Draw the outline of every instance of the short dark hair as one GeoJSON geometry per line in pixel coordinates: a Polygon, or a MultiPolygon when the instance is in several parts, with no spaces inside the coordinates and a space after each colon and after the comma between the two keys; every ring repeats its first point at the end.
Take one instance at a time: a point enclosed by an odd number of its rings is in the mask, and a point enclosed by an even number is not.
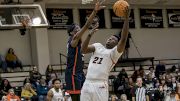
{"type": "Polygon", "coordinates": [[[56,81],[60,81],[61,83],[61,80],[59,79],[53,79],[52,83],[53,85],[56,81]]]}
{"type": "Polygon", "coordinates": [[[119,42],[120,38],[119,34],[114,34],[116,35],[112,35],[118,39],[119,42]]]}
{"type": "Polygon", "coordinates": [[[149,71],[152,67],[153,70],[155,68],[151,66],[150,68],[149,66],[149,71]]]}
{"type": "Polygon", "coordinates": [[[67,33],[68,33],[70,37],[72,35],[70,34],[74,29],[77,24],[76,23],[72,23],[74,24],[69,25],[67,29],[67,33]]]}

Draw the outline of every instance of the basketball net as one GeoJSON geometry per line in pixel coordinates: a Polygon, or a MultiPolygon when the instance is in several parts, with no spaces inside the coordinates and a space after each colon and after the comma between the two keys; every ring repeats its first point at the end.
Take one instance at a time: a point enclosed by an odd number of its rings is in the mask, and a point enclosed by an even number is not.
{"type": "Polygon", "coordinates": [[[25,19],[21,21],[21,23],[22,27],[26,29],[30,29],[31,27],[31,20],[29,19],[25,19]]]}
{"type": "MultiPolygon", "coordinates": [[[[82,0],[82,4],[87,4],[93,2],[95,0],[82,0]]],[[[101,4],[106,1],[104,0],[98,0],[101,4]]]]}

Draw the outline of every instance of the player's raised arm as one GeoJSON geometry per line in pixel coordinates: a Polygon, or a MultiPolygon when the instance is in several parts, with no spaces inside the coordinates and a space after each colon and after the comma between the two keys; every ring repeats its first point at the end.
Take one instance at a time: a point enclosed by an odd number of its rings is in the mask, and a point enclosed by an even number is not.
{"type": "Polygon", "coordinates": [[[121,34],[121,38],[119,42],[118,41],[117,50],[120,54],[121,53],[124,51],[126,43],[128,37],[129,29],[129,6],[127,6],[125,10],[125,14],[124,18],[125,18],[122,30],[121,34]]]}
{"type": "Polygon", "coordinates": [[[95,5],[95,7],[93,11],[87,20],[85,24],[80,31],[79,30],[75,36],[74,36],[72,41],[71,44],[72,47],[76,47],[78,43],[82,36],[89,27],[91,24],[93,20],[93,19],[98,11],[104,8],[105,8],[105,6],[101,6],[101,2],[100,4],[98,0],[97,1],[95,5]]]}
{"type": "Polygon", "coordinates": [[[93,45],[89,45],[89,42],[94,33],[98,30],[97,28],[99,27],[99,23],[97,22],[93,29],[92,29],[88,35],[85,40],[82,44],[82,46],[81,50],[83,54],[90,53],[95,51],[95,47],[93,45]]]}

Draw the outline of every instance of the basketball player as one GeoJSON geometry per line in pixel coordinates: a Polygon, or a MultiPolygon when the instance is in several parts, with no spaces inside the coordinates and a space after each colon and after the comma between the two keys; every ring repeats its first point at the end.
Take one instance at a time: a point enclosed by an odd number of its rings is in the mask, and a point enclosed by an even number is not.
{"type": "Polygon", "coordinates": [[[69,38],[67,48],[68,46],[67,61],[67,66],[65,74],[66,88],[66,92],[67,92],[71,95],[72,101],[80,101],[80,91],[85,79],[85,77],[83,71],[83,66],[81,50],[81,38],[82,36],[89,27],[93,21],[93,19],[98,11],[104,8],[104,6],[100,6],[102,5],[97,0],[97,4],[96,2],[95,7],[89,18],[87,20],[85,24],[82,28],[82,29],[76,24],[72,24],[68,29],[68,33],[70,37],[69,38]]]}
{"type": "Polygon", "coordinates": [[[47,101],[64,101],[63,93],[60,87],[61,87],[61,81],[59,79],[55,79],[52,81],[53,87],[54,88],[51,88],[48,92],[47,97],[47,101]]]}
{"type": "Polygon", "coordinates": [[[114,66],[122,54],[125,48],[126,43],[128,35],[129,23],[128,18],[129,20],[129,7],[126,7],[124,12],[125,14],[124,19],[125,17],[124,24],[122,29],[121,40],[120,37],[117,35],[113,35],[109,37],[106,43],[106,46],[104,46],[100,43],[95,43],[91,45],[88,45],[93,33],[90,33],[82,44],[82,51],[84,54],[91,53],[92,53],[87,72],[86,79],[81,91],[81,101],[108,101],[109,94],[108,93],[108,77],[111,70],[114,66]]]}

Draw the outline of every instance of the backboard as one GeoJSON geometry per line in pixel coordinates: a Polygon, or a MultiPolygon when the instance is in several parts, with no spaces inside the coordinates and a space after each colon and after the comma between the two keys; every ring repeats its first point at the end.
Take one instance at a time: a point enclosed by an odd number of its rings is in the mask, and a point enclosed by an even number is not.
{"type": "Polygon", "coordinates": [[[36,4],[32,4],[34,5],[0,5],[0,29],[18,29],[22,27],[22,22],[25,21],[27,22],[29,27],[33,27],[35,28],[39,27],[43,28],[44,27],[48,27],[48,23],[44,13],[40,5],[36,4]]]}

